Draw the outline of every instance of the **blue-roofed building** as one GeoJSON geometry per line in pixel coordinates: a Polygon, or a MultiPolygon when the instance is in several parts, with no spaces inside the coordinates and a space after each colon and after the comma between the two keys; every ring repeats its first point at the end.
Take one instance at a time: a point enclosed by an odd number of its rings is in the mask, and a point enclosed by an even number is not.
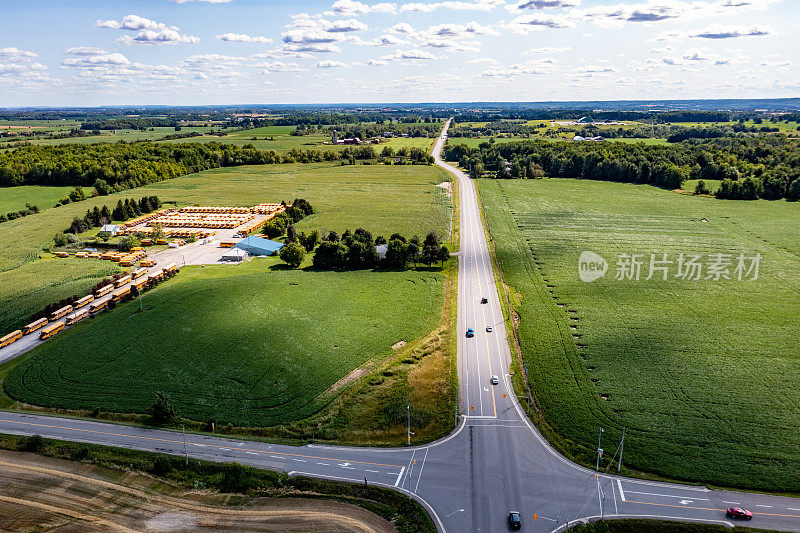
{"type": "Polygon", "coordinates": [[[278,242],[256,236],[249,236],[236,244],[234,247],[241,249],[254,256],[267,256],[276,255],[285,244],[278,242]]]}

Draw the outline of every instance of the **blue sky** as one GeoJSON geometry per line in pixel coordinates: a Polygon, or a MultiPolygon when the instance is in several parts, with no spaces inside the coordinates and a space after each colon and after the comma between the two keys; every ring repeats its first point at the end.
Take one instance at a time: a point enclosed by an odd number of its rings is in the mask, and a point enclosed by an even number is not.
{"type": "Polygon", "coordinates": [[[364,0],[293,1],[253,0],[36,0],[30,1],[0,0],[0,106],[80,106],[138,104],[187,104],[392,102],[502,101],[792,97],[800,96],[800,2],[789,0],[645,0],[635,2],[595,0],[465,0],[372,2],[364,0]]]}

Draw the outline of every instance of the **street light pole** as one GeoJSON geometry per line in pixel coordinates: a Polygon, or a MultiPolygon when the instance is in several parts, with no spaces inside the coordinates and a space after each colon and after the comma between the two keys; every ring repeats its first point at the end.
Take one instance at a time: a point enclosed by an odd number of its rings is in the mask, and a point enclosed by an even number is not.
{"type": "Polygon", "coordinates": [[[601,451],[601,438],[603,433],[603,429],[601,428],[600,427],[600,432],[598,438],[597,454],[596,465],[596,474],[599,470],[599,462],[601,451]]]}
{"type": "Polygon", "coordinates": [[[407,440],[409,447],[410,445],[410,439],[411,435],[410,424],[410,405],[407,405],[407,415],[408,425],[407,440]]]}

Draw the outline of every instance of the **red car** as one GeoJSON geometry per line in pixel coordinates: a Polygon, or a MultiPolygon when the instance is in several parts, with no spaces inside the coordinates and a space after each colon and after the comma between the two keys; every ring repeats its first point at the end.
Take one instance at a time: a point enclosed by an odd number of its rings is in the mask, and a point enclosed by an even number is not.
{"type": "Polygon", "coordinates": [[[735,518],[748,520],[752,519],[752,513],[745,509],[737,507],[728,508],[726,512],[727,517],[731,518],[735,518]]]}

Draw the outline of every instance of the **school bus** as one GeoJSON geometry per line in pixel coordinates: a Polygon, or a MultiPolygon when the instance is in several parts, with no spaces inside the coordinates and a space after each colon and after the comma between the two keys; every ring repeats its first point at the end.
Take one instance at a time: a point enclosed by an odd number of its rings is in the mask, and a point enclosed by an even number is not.
{"type": "Polygon", "coordinates": [[[131,289],[130,286],[128,286],[123,288],[115,290],[112,294],[112,300],[115,302],[119,301],[130,293],[131,289]]]}
{"type": "Polygon", "coordinates": [[[87,305],[91,303],[95,299],[94,295],[90,294],[76,301],[74,305],[74,309],[78,309],[87,305]]]}
{"type": "Polygon", "coordinates": [[[97,301],[92,303],[89,308],[89,312],[92,316],[93,315],[106,308],[108,303],[108,300],[104,300],[102,301],[97,301]]]}
{"type": "Polygon", "coordinates": [[[93,252],[88,254],[88,258],[97,259],[101,259],[103,255],[102,253],[98,252],[93,252]]]}
{"type": "Polygon", "coordinates": [[[104,260],[112,260],[116,255],[116,253],[114,252],[107,252],[103,254],[102,253],[101,258],[104,260]]]}
{"type": "Polygon", "coordinates": [[[77,311],[71,314],[66,317],[66,325],[72,325],[88,317],[89,315],[89,310],[84,308],[77,311]]]}
{"type": "Polygon", "coordinates": [[[224,248],[232,248],[235,244],[234,242],[230,241],[220,241],[219,243],[219,247],[224,248]]]}
{"type": "Polygon", "coordinates": [[[132,272],[131,276],[134,281],[142,276],[147,274],[147,269],[145,268],[141,268],[141,267],[132,272]]]}
{"type": "Polygon", "coordinates": [[[166,273],[173,273],[171,272],[177,271],[177,266],[174,262],[164,267],[163,272],[166,273]]]}
{"type": "Polygon", "coordinates": [[[23,335],[21,330],[16,330],[0,338],[0,348],[4,347],[16,341],[23,336],[23,335]]]}
{"type": "Polygon", "coordinates": [[[142,239],[141,242],[142,246],[150,246],[153,244],[153,240],[148,238],[144,239],[142,239]]]}
{"type": "Polygon", "coordinates": [[[144,259],[140,262],[140,266],[145,267],[151,267],[156,266],[157,262],[156,260],[152,259],[144,259]]]}
{"type": "Polygon", "coordinates": [[[48,318],[41,318],[25,326],[22,331],[24,335],[28,334],[42,327],[48,323],[48,318]]]}
{"type": "Polygon", "coordinates": [[[156,242],[157,245],[165,245],[167,244],[167,240],[162,238],[163,239],[157,239],[156,242]]]}
{"type": "Polygon", "coordinates": [[[64,329],[65,325],[64,322],[55,322],[43,328],[40,334],[40,339],[43,340],[47,339],[55,335],[64,329]]]}
{"type": "Polygon", "coordinates": [[[148,284],[149,279],[148,277],[145,277],[138,280],[133,281],[132,283],[135,288],[140,291],[148,284]]]}
{"type": "Polygon", "coordinates": [[[138,252],[143,250],[143,247],[139,246],[135,247],[130,248],[130,252],[133,253],[138,252]]]}
{"type": "Polygon", "coordinates": [[[53,321],[58,319],[73,311],[73,305],[68,305],[54,312],[50,316],[50,320],[53,321]]]}
{"type": "Polygon", "coordinates": [[[88,257],[89,253],[84,251],[80,252],[77,252],[75,255],[76,258],[84,258],[88,257]]]}
{"type": "Polygon", "coordinates": [[[103,286],[95,291],[95,295],[98,299],[99,298],[107,294],[113,290],[114,289],[114,285],[113,284],[109,284],[103,286]]]}
{"type": "Polygon", "coordinates": [[[131,281],[131,277],[130,275],[126,275],[114,281],[114,286],[117,288],[121,287],[121,286],[126,284],[131,281]]]}
{"type": "Polygon", "coordinates": [[[133,262],[132,258],[128,257],[125,257],[120,260],[119,264],[123,267],[127,267],[132,266],[133,262]]]}

